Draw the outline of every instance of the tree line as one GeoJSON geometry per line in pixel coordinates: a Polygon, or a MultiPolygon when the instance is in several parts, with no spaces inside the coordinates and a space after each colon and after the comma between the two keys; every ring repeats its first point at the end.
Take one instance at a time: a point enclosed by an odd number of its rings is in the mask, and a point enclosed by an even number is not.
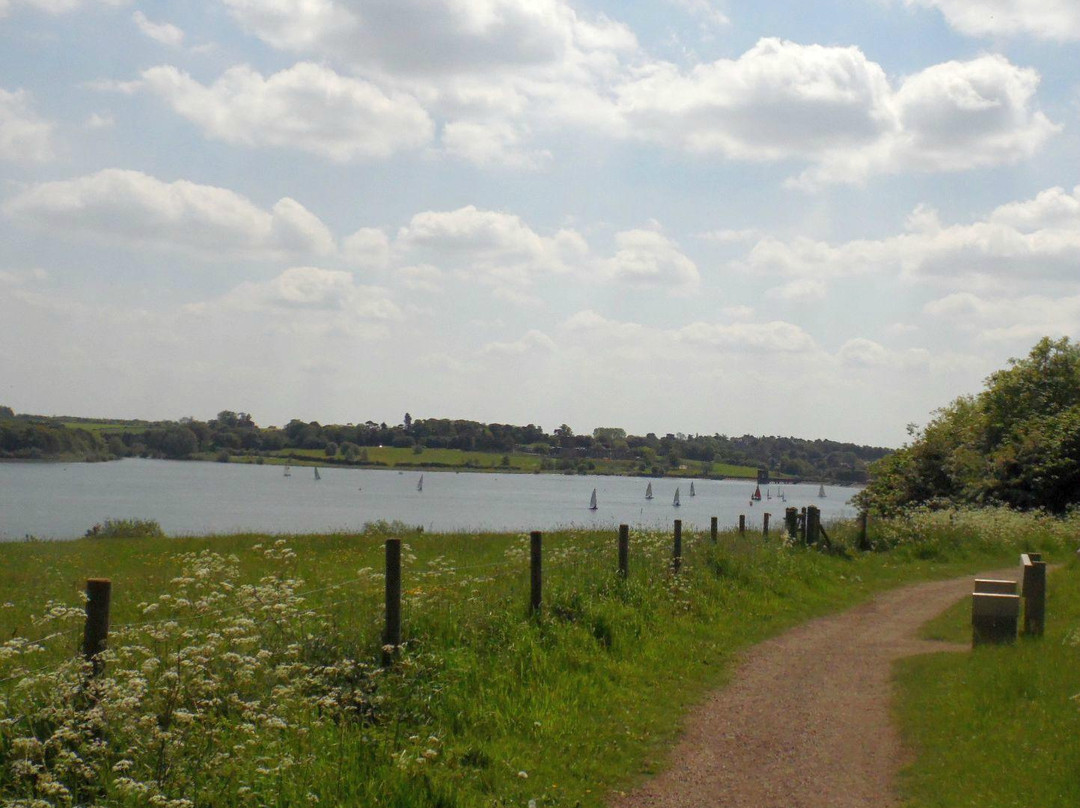
{"type": "Polygon", "coordinates": [[[225,410],[206,422],[188,417],[173,421],[107,421],[69,417],[54,418],[19,414],[0,407],[0,457],[43,458],[82,453],[89,459],[135,456],[181,459],[211,455],[223,460],[232,455],[269,455],[295,450],[317,450],[333,462],[360,465],[378,465],[368,459],[366,450],[375,446],[410,449],[419,454],[426,449],[453,449],[504,454],[527,453],[543,457],[545,470],[585,470],[594,459],[626,460],[637,473],[660,475],[685,465],[709,474],[716,464],[751,466],[794,477],[847,482],[865,482],[869,464],[887,454],[888,449],[827,440],[805,440],[791,437],[666,434],[632,435],[618,427],[598,427],[590,433],[577,434],[565,423],[548,433],[541,426],[488,423],[459,419],[415,418],[406,412],[400,424],[368,422],[329,425],[294,418],[283,427],[259,427],[249,413],[225,410]],[[93,425],[93,429],[79,428],[80,421],[93,425]]]}

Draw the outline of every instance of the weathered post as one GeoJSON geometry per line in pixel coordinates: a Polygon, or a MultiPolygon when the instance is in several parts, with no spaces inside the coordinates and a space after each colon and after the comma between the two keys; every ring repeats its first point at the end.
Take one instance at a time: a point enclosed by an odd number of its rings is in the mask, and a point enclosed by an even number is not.
{"type": "Polygon", "coordinates": [[[809,543],[807,529],[807,507],[801,507],[799,515],[799,538],[801,543],[805,544],[809,543]]]}
{"type": "Polygon", "coordinates": [[[745,531],[745,515],[740,514],[739,519],[739,533],[744,535],[745,531]]]}
{"type": "Polygon", "coordinates": [[[401,567],[401,538],[388,538],[385,543],[385,614],[386,622],[383,640],[383,662],[385,666],[393,660],[401,643],[401,594],[402,590],[401,567]]]}
{"type": "Polygon", "coordinates": [[[868,511],[862,510],[859,516],[859,532],[857,548],[861,551],[868,551],[870,547],[868,539],[868,511]]]}
{"type": "Polygon", "coordinates": [[[1041,553],[1029,553],[1021,555],[1023,566],[1022,593],[1024,605],[1023,633],[1027,636],[1042,636],[1044,632],[1045,616],[1046,564],[1041,559],[1041,553]]]}
{"type": "Polygon", "coordinates": [[[712,515],[710,522],[710,534],[712,543],[716,545],[718,538],[718,517],[712,515]]]}
{"type": "Polygon", "coordinates": [[[620,524],[619,528],[618,547],[618,573],[621,578],[626,579],[628,575],[629,541],[629,528],[627,524],[620,524]]]}
{"type": "Polygon", "coordinates": [[[91,663],[93,676],[101,675],[105,664],[99,655],[106,650],[109,627],[109,618],[111,595],[111,579],[93,578],[86,581],[86,617],[84,629],[83,654],[85,659],[91,663]]]}
{"type": "Polygon", "coordinates": [[[673,557],[672,566],[674,571],[677,572],[681,569],[682,545],[682,520],[676,519],[674,522],[674,534],[673,557]]]}
{"type": "Polygon", "coordinates": [[[763,515],[763,537],[768,539],[769,531],[770,513],[766,512],[763,515]]]}
{"type": "Polygon", "coordinates": [[[808,544],[817,544],[820,540],[820,509],[815,506],[807,506],[806,513],[806,540],[808,544]]]}
{"type": "Polygon", "coordinates": [[[789,507],[785,509],[785,526],[788,536],[791,541],[796,541],[798,534],[798,509],[795,507],[789,507]]]}
{"type": "Polygon", "coordinates": [[[530,614],[536,615],[540,612],[542,601],[542,533],[534,530],[530,535],[531,587],[530,598],[530,614]]]}

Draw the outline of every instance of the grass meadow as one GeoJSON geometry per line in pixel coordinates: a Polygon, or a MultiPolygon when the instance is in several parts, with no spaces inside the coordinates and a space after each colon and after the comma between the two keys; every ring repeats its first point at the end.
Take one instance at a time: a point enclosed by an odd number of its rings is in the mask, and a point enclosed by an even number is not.
{"type": "Polygon", "coordinates": [[[1027,519],[1010,530],[983,534],[979,514],[929,515],[871,527],[876,552],[853,554],[854,525],[829,526],[838,551],[831,554],[725,532],[714,546],[707,535],[684,533],[682,571],[672,572],[670,532],[631,533],[630,578],[616,576],[616,531],[555,531],[544,537],[544,609],[530,617],[527,535],[410,534],[393,525],[371,525],[363,534],[98,539],[0,545],[0,735],[0,803],[13,806],[257,806],[341,805],[406,806],[596,806],[661,767],[688,709],[727,679],[738,650],[801,621],[854,604],[876,591],[912,580],[963,574],[1013,561],[1029,541],[1053,557],[1075,534],[1076,524],[1027,519]],[[92,681],[75,653],[81,636],[84,580],[99,575],[113,579],[112,629],[103,675],[92,681]],[[381,666],[383,541],[391,534],[403,538],[403,649],[394,665],[381,666]]]}

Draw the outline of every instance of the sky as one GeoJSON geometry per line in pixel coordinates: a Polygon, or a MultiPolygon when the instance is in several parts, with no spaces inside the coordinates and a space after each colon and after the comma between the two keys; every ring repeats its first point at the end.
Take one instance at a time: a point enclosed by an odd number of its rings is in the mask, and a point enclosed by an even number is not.
{"type": "Polygon", "coordinates": [[[0,0],[0,402],[19,412],[156,419],[210,418],[223,409],[250,412],[258,424],[401,422],[404,414],[571,428],[620,426],[632,433],[770,434],[899,446],[907,431],[1047,335],[1077,337],[1080,320],[1080,4],[1073,0],[611,0],[206,0],[196,3],[107,0],[0,0]]]}

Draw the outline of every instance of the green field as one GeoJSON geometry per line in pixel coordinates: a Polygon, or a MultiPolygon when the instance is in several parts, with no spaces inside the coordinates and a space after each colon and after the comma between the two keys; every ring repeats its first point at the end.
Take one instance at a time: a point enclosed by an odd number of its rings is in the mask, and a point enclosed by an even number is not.
{"type": "MultiPolygon", "coordinates": [[[[903,581],[951,575],[1012,560],[1023,535],[978,535],[962,515],[874,526],[871,538],[883,553],[829,555],[726,533],[714,547],[705,535],[685,534],[683,570],[670,571],[671,535],[636,532],[632,537],[629,581],[615,576],[615,535],[606,532],[564,531],[544,536],[544,607],[539,618],[526,614],[529,585],[527,536],[414,534],[380,524],[358,535],[157,539],[90,539],[61,543],[23,543],[0,546],[0,630],[6,638],[0,665],[0,801],[41,800],[40,805],[139,805],[187,798],[197,805],[527,806],[603,806],[612,794],[661,767],[687,709],[726,679],[739,649],[814,615],[838,610],[903,581]],[[81,630],[81,584],[92,575],[113,579],[113,631],[105,672],[87,701],[82,668],[72,657],[81,630]],[[404,648],[396,665],[381,667],[382,542],[391,532],[404,538],[404,648]],[[19,638],[50,638],[38,647],[19,638]]],[[[1030,522],[1027,532],[1046,549],[1077,526],[1030,522]]],[[[853,526],[831,525],[835,542],[850,544],[853,526]]]]}

